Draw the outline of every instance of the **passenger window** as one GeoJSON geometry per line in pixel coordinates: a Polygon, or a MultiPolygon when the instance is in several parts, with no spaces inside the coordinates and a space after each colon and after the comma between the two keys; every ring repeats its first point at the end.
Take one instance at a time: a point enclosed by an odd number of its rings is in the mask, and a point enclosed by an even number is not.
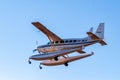
{"type": "Polygon", "coordinates": [[[72,42],[72,40],[68,41],[71,42],[72,42]]]}
{"type": "Polygon", "coordinates": [[[67,40],[64,42],[67,43],[69,41],[67,40]]]}
{"type": "Polygon", "coordinates": [[[64,41],[60,41],[60,43],[64,43],[64,41]]]}
{"type": "Polygon", "coordinates": [[[76,40],[72,41],[75,42],[76,42],[76,40]]]}
{"type": "Polygon", "coordinates": [[[58,43],[58,41],[55,41],[55,43],[58,43]]]}
{"type": "Polygon", "coordinates": [[[84,40],[81,41],[84,42],[84,40]]]}

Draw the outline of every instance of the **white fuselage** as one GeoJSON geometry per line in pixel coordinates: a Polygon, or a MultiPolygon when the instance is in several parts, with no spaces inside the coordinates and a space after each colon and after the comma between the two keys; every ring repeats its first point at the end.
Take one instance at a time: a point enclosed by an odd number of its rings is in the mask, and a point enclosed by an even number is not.
{"type": "Polygon", "coordinates": [[[89,38],[91,37],[86,37],[88,38],[78,39],[63,39],[63,41],[58,41],[50,43],[46,45],[38,46],[37,49],[38,52],[46,53],[59,51],[62,50],[72,49],[77,48],[81,48],[82,51],[82,48],[95,43],[99,42],[99,40],[93,40],[89,38]]]}

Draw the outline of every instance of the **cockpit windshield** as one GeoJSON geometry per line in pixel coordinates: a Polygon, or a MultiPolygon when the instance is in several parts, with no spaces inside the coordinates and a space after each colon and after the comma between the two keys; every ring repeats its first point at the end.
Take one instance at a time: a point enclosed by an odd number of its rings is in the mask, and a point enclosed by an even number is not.
{"type": "Polygon", "coordinates": [[[52,43],[50,42],[47,43],[48,45],[52,43]]]}

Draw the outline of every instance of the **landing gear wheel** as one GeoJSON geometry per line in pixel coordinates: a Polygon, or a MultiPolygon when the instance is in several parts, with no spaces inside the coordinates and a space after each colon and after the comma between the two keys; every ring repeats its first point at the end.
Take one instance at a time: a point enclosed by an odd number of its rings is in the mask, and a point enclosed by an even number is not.
{"type": "Polygon", "coordinates": [[[57,56],[53,59],[56,61],[58,61],[58,56],[57,56]]]}
{"type": "Polygon", "coordinates": [[[29,64],[31,64],[31,62],[32,61],[28,60],[29,64]]]}
{"type": "Polygon", "coordinates": [[[42,67],[43,66],[39,65],[39,68],[42,69],[42,67]]]}
{"type": "Polygon", "coordinates": [[[42,67],[39,68],[42,69],[42,67]]]}
{"type": "Polygon", "coordinates": [[[91,52],[91,55],[95,54],[93,53],[95,52],[91,52]]]}
{"type": "Polygon", "coordinates": [[[63,65],[68,66],[68,62],[67,62],[63,65]]]}

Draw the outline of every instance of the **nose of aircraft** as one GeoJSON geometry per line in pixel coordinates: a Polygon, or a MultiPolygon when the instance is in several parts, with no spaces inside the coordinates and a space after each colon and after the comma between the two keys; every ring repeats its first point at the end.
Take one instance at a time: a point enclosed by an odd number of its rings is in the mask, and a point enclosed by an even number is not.
{"type": "Polygon", "coordinates": [[[29,57],[30,59],[35,58],[35,55],[33,55],[29,57]]]}
{"type": "Polygon", "coordinates": [[[41,54],[35,54],[37,55],[33,55],[29,57],[29,59],[38,60],[40,58],[41,54]]]}
{"type": "Polygon", "coordinates": [[[33,55],[29,57],[29,61],[28,59],[29,64],[31,64],[31,60],[30,62],[31,58],[33,60],[37,60],[38,57],[37,57],[39,54],[35,55],[33,55]]]}
{"type": "Polygon", "coordinates": [[[28,58],[31,59],[38,58],[36,56],[38,55],[33,55],[28,58]]]}

